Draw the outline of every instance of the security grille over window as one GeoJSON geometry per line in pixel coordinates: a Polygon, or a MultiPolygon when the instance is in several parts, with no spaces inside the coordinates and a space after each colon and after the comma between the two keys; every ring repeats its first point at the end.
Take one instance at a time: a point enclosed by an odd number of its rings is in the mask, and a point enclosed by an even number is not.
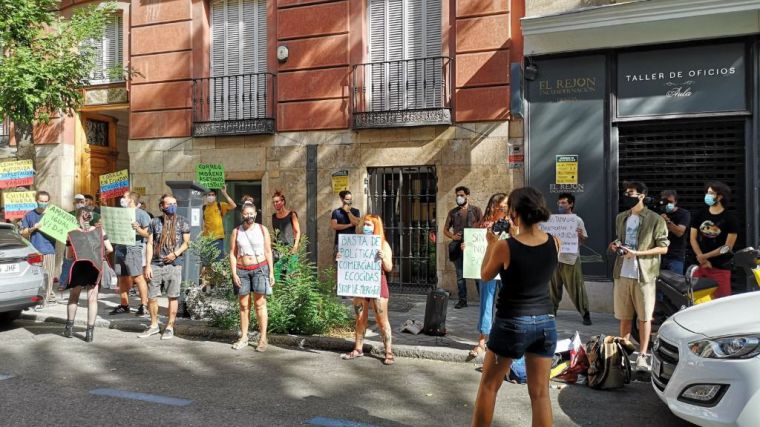
{"type": "Polygon", "coordinates": [[[86,47],[92,50],[95,62],[93,70],[90,75],[90,79],[89,83],[92,85],[124,82],[123,70],[123,17],[119,14],[108,19],[101,38],[88,40],[85,44],[86,47]]]}
{"type": "Polygon", "coordinates": [[[193,91],[194,131],[195,136],[234,134],[273,133],[274,129],[271,99],[274,93],[274,76],[267,72],[267,6],[264,0],[213,0],[211,9],[211,78],[195,79],[193,91]]]}
{"type": "Polygon", "coordinates": [[[442,56],[441,18],[441,0],[369,0],[369,56],[371,63],[355,66],[352,73],[354,120],[355,127],[377,127],[396,126],[406,124],[433,124],[450,123],[449,96],[450,59],[442,56]]]}
{"type": "Polygon", "coordinates": [[[657,198],[663,189],[675,189],[679,195],[679,206],[688,209],[692,214],[706,207],[704,203],[704,186],[707,182],[715,180],[724,182],[731,188],[733,196],[728,209],[736,215],[740,224],[737,248],[744,247],[745,236],[744,229],[746,223],[745,198],[745,126],[743,120],[704,121],[704,119],[666,123],[645,123],[619,125],[619,179],[621,183],[628,180],[642,180],[649,188],[650,195],[657,198]]]}
{"type": "Polygon", "coordinates": [[[387,276],[390,287],[395,291],[409,293],[425,293],[436,286],[437,281],[436,264],[436,198],[437,186],[435,166],[420,166],[418,167],[390,167],[368,168],[368,213],[377,214],[382,218],[385,228],[386,237],[393,251],[393,271],[387,276]]]}
{"type": "Polygon", "coordinates": [[[0,147],[8,146],[10,142],[10,121],[6,118],[0,117],[0,147]]]}
{"type": "Polygon", "coordinates": [[[109,123],[105,121],[87,119],[85,122],[85,131],[87,144],[104,147],[109,147],[109,123]]]}

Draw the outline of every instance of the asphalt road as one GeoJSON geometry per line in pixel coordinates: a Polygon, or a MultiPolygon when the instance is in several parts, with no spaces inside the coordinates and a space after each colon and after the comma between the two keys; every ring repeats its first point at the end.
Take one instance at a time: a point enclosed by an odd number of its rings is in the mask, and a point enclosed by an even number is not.
{"type": "MultiPolygon", "coordinates": [[[[271,347],[266,353],[256,353],[252,347],[234,352],[227,343],[185,340],[160,341],[157,337],[138,339],[136,334],[97,328],[95,343],[87,344],[79,338],[67,339],[59,335],[63,326],[20,321],[0,331],[0,412],[3,425],[113,426],[166,425],[198,426],[233,425],[277,426],[316,425],[351,427],[362,426],[464,426],[469,424],[480,374],[473,365],[398,358],[394,366],[384,367],[380,360],[369,357],[343,362],[336,353],[271,347]]],[[[648,383],[635,383],[619,391],[595,391],[583,386],[568,386],[561,390],[551,389],[556,426],[682,426],[689,425],[673,416],[657,398],[648,383]]],[[[530,426],[530,406],[526,386],[505,383],[499,395],[494,426],[530,426]]]]}

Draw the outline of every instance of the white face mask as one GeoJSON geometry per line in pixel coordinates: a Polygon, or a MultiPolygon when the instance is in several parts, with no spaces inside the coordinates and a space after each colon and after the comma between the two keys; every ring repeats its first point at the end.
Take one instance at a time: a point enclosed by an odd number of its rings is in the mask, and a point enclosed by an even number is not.
{"type": "Polygon", "coordinates": [[[75,209],[77,209],[82,208],[86,206],[86,203],[84,202],[76,202],[75,205],[75,209]]]}
{"type": "Polygon", "coordinates": [[[128,208],[129,206],[129,200],[128,200],[125,198],[121,198],[120,201],[120,206],[123,208],[128,208]]]}

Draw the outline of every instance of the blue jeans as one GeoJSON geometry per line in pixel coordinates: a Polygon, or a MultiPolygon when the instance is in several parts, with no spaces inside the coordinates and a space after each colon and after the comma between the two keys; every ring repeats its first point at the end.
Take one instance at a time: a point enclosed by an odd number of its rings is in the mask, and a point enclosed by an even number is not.
{"type": "MultiPolygon", "coordinates": [[[[458,292],[458,297],[459,301],[467,301],[467,284],[466,280],[463,276],[463,256],[460,256],[458,260],[454,262],[455,266],[458,292]]],[[[479,288],[480,281],[476,279],[476,288],[480,293],[479,288]]]]}
{"type": "Polygon", "coordinates": [[[530,353],[542,357],[552,358],[556,349],[557,339],[557,333],[554,315],[547,314],[532,316],[520,316],[503,318],[497,316],[494,323],[487,345],[488,349],[500,356],[512,359],[518,359],[526,353],[530,353]]]}
{"type": "Polygon", "coordinates": [[[490,281],[480,281],[479,287],[480,299],[480,308],[478,326],[478,331],[484,335],[489,335],[492,327],[494,317],[496,297],[501,287],[501,280],[492,280],[490,281]]]}
{"type": "Polygon", "coordinates": [[[661,263],[661,269],[669,270],[675,273],[683,275],[684,273],[684,259],[666,258],[662,258],[661,263]]]}

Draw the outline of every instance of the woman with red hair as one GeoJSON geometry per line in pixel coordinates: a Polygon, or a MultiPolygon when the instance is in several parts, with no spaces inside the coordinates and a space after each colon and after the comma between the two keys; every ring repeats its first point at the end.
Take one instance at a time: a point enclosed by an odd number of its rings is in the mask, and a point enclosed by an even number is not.
{"type": "MultiPolygon", "coordinates": [[[[394,364],[394,356],[392,350],[392,337],[388,314],[388,306],[389,294],[386,273],[391,272],[393,267],[391,247],[386,240],[382,221],[379,216],[368,214],[362,220],[362,232],[366,235],[377,235],[381,237],[381,247],[376,256],[381,263],[381,288],[380,297],[375,299],[357,297],[352,300],[356,317],[354,350],[340,356],[344,360],[351,360],[363,356],[363,342],[368,320],[368,313],[370,302],[375,312],[375,317],[385,348],[385,357],[383,363],[388,366],[394,364]]],[[[340,260],[340,252],[336,258],[340,260]]]]}

